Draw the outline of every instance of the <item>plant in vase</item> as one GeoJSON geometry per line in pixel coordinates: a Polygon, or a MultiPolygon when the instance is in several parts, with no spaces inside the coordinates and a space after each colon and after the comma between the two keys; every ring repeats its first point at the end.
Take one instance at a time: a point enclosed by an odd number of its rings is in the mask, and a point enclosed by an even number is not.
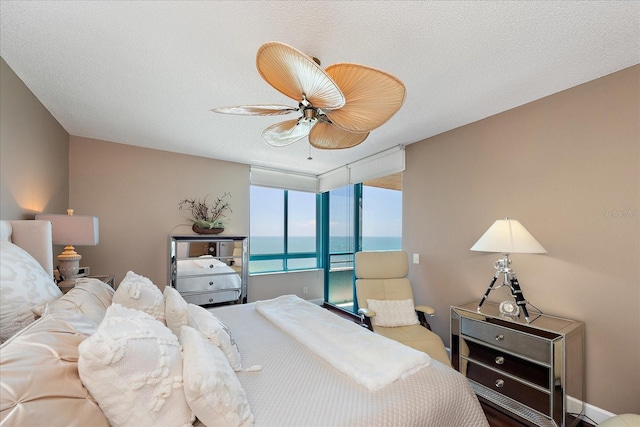
{"type": "Polygon", "coordinates": [[[192,227],[193,231],[199,234],[216,234],[220,233],[224,230],[227,219],[225,212],[232,212],[230,203],[225,199],[232,196],[230,193],[225,193],[221,197],[217,197],[213,203],[207,203],[207,196],[203,199],[185,199],[179,202],[179,210],[187,209],[191,211],[192,218],[187,218],[193,223],[192,227]]]}

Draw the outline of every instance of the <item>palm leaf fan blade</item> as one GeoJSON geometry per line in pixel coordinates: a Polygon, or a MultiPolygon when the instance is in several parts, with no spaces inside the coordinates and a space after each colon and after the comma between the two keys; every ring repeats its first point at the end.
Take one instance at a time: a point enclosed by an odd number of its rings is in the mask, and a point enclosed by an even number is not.
{"type": "Polygon", "coordinates": [[[358,133],[348,132],[327,122],[318,122],[311,130],[309,134],[309,141],[312,146],[319,149],[344,149],[353,147],[361,143],[368,137],[369,133],[358,133]]]}
{"type": "Polygon", "coordinates": [[[275,147],[281,147],[289,145],[305,137],[309,134],[310,130],[314,123],[298,119],[291,120],[280,122],[270,126],[264,130],[262,136],[266,143],[275,147]]]}
{"type": "Polygon", "coordinates": [[[299,102],[304,94],[307,100],[317,108],[330,109],[341,108],[345,102],[345,98],[340,89],[327,73],[314,62],[311,58],[292,47],[278,42],[270,42],[261,46],[257,53],[256,64],[259,74],[272,86],[281,93],[299,102]]]}
{"type": "Polygon", "coordinates": [[[298,111],[300,109],[282,105],[241,105],[243,106],[220,107],[209,110],[212,112],[227,114],[246,115],[255,115],[268,116],[289,114],[294,111],[298,111]]]}
{"type": "Polygon", "coordinates": [[[329,119],[336,125],[347,131],[356,132],[369,132],[385,123],[396,113],[403,104],[406,94],[406,90],[402,82],[395,77],[385,72],[358,64],[340,63],[327,67],[326,72],[336,83],[340,88],[345,96],[346,102],[344,107],[327,112],[329,119]]]}

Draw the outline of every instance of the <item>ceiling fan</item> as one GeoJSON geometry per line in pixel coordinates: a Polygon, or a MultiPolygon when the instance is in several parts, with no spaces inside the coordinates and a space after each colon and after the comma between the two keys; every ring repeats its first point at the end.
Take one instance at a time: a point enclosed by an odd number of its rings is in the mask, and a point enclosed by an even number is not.
{"type": "Polygon", "coordinates": [[[317,60],[284,43],[270,42],[261,46],[257,52],[256,65],[259,73],[267,83],[283,94],[298,102],[298,108],[282,105],[249,105],[214,108],[211,112],[231,114],[272,116],[298,112],[302,115],[297,119],[280,122],[266,128],[262,135],[267,144],[278,147],[287,146],[307,136],[311,145],[320,149],[343,149],[353,147],[364,141],[371,131],[382,125],[396,113],[404,102],[406,90],[402,82],[388,73],[362,65],[347,63],[334,64],[323,70],[317,60]]]}

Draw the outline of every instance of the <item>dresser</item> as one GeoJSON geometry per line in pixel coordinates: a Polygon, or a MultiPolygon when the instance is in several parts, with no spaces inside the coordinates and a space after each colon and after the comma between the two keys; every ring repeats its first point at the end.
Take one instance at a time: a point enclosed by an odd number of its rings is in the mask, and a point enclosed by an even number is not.
{"type": "Polygon", "coordinates": [[[487,403],[527,424],[537,426],[572,426],[578,423],[576,417],[584,412],[585,389],[584,336],[584,323],[554,316],[530,314],[532,320],[529,324],[522,316],[515,318],[501,315],[498,305],[490,302],[485,302],[478,312],[478,300],[469,303],[451,307],[451,351],[453,367],[466,376],[477,395],[487,403]]]}
{"type": "Polygon", "coordinates": [[[247,236],[222,235],[170,235],[169,240],[169,285],[177,289],[187,302],[202,306],[223,303],[246,303],[247,299],[248,261],[248,240],[247,236]]]}

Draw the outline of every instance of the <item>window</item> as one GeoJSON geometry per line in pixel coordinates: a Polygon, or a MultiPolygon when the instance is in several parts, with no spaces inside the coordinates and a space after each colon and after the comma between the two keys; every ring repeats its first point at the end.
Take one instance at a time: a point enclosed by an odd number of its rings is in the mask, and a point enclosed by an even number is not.
{"type": "Polygon", "coordinates": [[[250,239],[250,273],[256,273],[295,270],[315,268],[319,267],[318,234],[319,223],[318,218],[320,196],[313,193],[269,188],[257,186],[251,186],[250,195],[251,200],[250,217],[251,234],[250,239]]]}
{"type": "Polygon", "coordinates": [[[354,271],[355,253],[360,250],[400,250],[402,246],[402,203],[401,176],[388,176],[382,184],[376,181],[371,181],[360,184],[350,185],[326,192],[327,217],[325,222],[329,244],[329,252],[325,270],[325,301],[348,311],[357,311],[357,307],[354,303],[355,293],[354,271]]]}

